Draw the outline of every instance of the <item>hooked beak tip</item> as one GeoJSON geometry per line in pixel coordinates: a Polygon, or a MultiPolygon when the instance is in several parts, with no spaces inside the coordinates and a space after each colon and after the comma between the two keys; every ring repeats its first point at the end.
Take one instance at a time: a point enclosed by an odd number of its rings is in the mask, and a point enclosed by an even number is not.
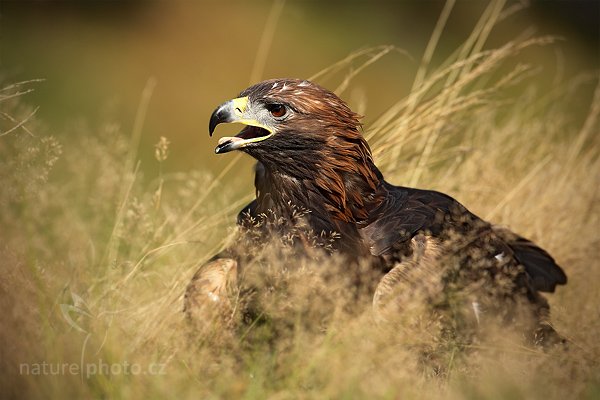
{"type": "Polygon", "coordinates": [[[209,125],[209,135],[211,138],[217,125],[221,122],[219,114],[220,109],[216,109],[213,113],[210,118],[209,125]]]}
{"type": "Polygon", "coordinates": [[[212,114],[210,118],[209,125],[209,135],[212,137],[214,131],[217,125],[233,121],[233,117],[230,110],[229,103],[231,102],[227,102],[217,108],[212,114]]]}

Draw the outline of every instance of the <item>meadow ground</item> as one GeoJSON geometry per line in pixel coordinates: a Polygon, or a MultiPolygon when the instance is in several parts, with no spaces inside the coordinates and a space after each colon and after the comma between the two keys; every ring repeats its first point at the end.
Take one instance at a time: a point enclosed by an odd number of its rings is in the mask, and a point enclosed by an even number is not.
{"type": "MultiPolygon", "coordinates": [[[[549,297],[554,327],[572,342],[568,349],[541,350],[524,347],[516,338],[494,336],[466,350],[445,346],[443,374],[437,376],[421,366],[413,346],[437,340],[418,330],[385,331],[374,326],[368,301],[348,306],[343,290],[311,286],[300,272],[286,280],[285,290],[274,283],[271,310],[277,323],[272,328],[249,326],[242,336],[230,337],[218,328],[200,335],[189,330],[182,312],[184,290],[193,273],[233,237],[235,214],[252,196],[241,198],[225,182],[238,157],[231,155],[231,164],[217,177],[200,170],[143,177],[137,165],[137,146],[146,108],[142,100],[133,133],[125,133],[112,121],[97,127],[74,123],[68,142],[44,134],[44,122],[35,119],[35,105],[27,104],[26,94],[37,82],[4,83],[0,95],[2,114],[0,137],[0,216],[1,392],[3,398],[404,398],[541,398],[600,398],[600,261],[600,201],[600,89],[597,72],[571,77],[557,76],[551,85],[538,80],[535,67],[521,62],[520,56],[534,46],[553,46],[551,38],[521,38],[492,50],[482,50],[484,25],[443,65],[418,75],[411,92],[364,129],[377,162],[389,182],[439,190],[451,194],[477,214],[526,236],[548,250],[565,269],[570,282],[549,297]],[[324,324],[320,307],[332,311],[324,324]]],[[[338,93],[351,85],[352,72],[394,48],[380,47],[355,53],[315,78],[340,75],[338,93]]],[[[155,156],[157,165],[169,162],[168,140],[158,142],[155,156]]],[[[271,259],[273,282],[284,267],[271,259]]],[[[324,267],[307,263],[301,271],[324,267]]]]}

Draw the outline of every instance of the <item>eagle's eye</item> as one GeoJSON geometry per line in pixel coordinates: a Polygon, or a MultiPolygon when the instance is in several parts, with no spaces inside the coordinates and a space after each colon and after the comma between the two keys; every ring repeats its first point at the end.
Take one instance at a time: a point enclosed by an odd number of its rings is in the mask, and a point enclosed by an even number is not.
{"type": "Polygon", "coordinates": [[[266,107],[273,117],[278,118],[285,116],[287,112],[286,107],[282,104],[274,103],[272,104],[267,104],[266,107]]]}

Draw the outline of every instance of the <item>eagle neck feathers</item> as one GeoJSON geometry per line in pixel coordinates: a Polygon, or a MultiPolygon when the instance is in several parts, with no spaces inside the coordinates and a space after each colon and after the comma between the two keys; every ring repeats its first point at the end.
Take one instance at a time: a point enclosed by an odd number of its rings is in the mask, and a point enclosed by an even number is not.
{"type": "Polygon", "coordinates": [[[308,210],[312,218],[320,221],[315,228],[322,228],[326,230],[336,230],[342,225],[348,224],[355,225],[356,229],[366,225],[371,211],[381,204],[385,196],[384,181],[382,175],[375,165],[368,145],[357,130],[345,132],[343,136],[333,135],[329,136],[318,151],[304,153],[304,157],[296,159],[278,159],[276,163],[268,159],[258,165],[256,181],[257,197],[261,210],[272,209],[277,214],[284,216],[292,212],[292,206],[308,210]]]}

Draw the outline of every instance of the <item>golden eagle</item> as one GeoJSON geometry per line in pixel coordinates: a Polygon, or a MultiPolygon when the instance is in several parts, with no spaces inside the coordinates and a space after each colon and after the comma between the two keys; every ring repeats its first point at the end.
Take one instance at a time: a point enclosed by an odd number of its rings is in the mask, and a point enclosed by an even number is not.
{"type": "MultiPolygon", "coordinates": [[[[567,283],[566,275],[547,252],[525,238],[482,220],[450,196],[439,192],[392,185],[386,181],[374,163],[370,148],[361,133],[360,117],[332,92],[308,80],[274,79],[251,86],[234,99],[221,104],[210,117],[209,130],[211,137],[217,125],[224,123],[240,123],[246,125],[237,136],[220,138],[215,151],[218,155],[238,149],[258,160],[255,180],[256,198],[240,212],[238,223],[263,215],[275,215],[291,224],[297,208],[308,210],[302,217],[311,232],[337,233],[331,249],[353,261],[369,262],[373,269],[380,269],[382,278],[374,293],[374,309],[381,313],[392,304],[395,312],[402,308],[402,304],[393,304],[397,287],[404,292],[419,284],[423,270],[429,274],[439,272],[442,289],[468,287],[471,283],[480,288],[470,302],[478,321],[483,309],[497,311],[507,307],[506,302],[524,305],[535,315],[534,340],[541,341],[554,332],[547,323],[548,303],[538,292],[554,292],[556,285],[567,283]]],[[[187,289],[184,308],[191,318],[202,318],[202,306],[217,304],[226,313],[232,306],[227,298],[228,287],[236,284],[238,263],[221,255],[198,271],[187,289]]],[[[309,241],[301,241],[301,245],[310,246],[309,241]]]]}

